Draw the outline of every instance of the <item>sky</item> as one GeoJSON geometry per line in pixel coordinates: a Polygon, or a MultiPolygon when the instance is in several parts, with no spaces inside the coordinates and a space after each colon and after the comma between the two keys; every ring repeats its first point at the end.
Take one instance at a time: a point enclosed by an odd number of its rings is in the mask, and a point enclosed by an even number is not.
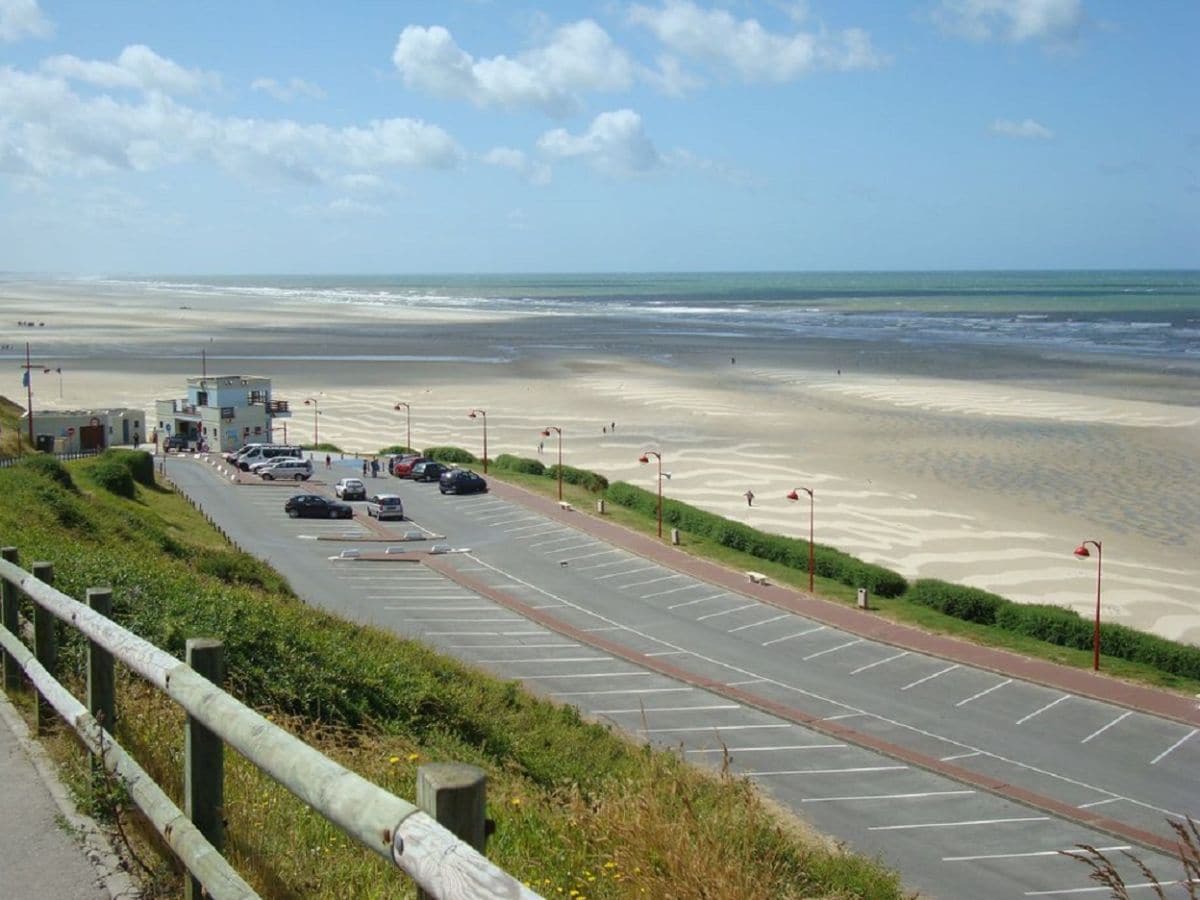
{"type": "Polygon", "coordinates": [[[179,3],[162,0],[0,0],[0,271],[55,274],[388,274],[458,272],[808,271],[1125,268],[1200,268],[1200,6],[1193,0],[647,0],[596,2],[238,0],[179,3]]]}

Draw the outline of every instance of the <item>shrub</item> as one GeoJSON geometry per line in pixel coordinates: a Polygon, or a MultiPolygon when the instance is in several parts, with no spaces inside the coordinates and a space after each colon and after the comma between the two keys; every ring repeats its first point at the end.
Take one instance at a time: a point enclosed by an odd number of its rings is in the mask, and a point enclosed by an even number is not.
{"type": "MultiPolygon", "coordinates": [[[[608,481],[603,475],[593,472],[568,466],[562,466],[562,478],[564,482],[583,487],[593,493],[600,493],[607,489],[608,481]]],[[[558,478],[559,465],[552,465],[544,470],[547,476],[554,479],[558,478]]]]}
{"type": "Polygon", "coordinates": [[[134,481],[145,486],[154,486],[155,482],[153,457],[146,451],[115,449],[110,448],[102,454],[102,458],[109,458],[117,461],[128,469],[134,481]]]}
{"type": "Polygon", "coordinates": [[[493,468],[503,471],[540,476],[546,474],[546,467],[541,461],[531,458],[523,458],[514,456],[510,454],[502,454],[490,462],[493,468]]]}
{"type": "MultiPolygon", "coordinates": [[[[745,525],[673,500],[663,500],[663,521],[673,526],[710,539],[726,547],[803,571],[808,569],[808,543],[802,540],[766,533],[745,525]]],[[[814,546],[814,567],[816,573],[854,587],[865,587],[879,597],[896,597],[904,593],[908,586],[904,577],[881,566],[870,564],[831,548],[814,546]]],[[[657,495],[623,482],[617,482],[607,488],[606,499],[652,517],[657,512],[657,495]]]]}
{"type": "Polygon", "coordinates": [[[988,625],[996,624],[999,610],[1011,602],[1000,596],[975,588],[950,583],[934,579],[922,579],[914,582],[907,595],[907,599],[938,610],[943,613],[962,620],[988,625]]]}
{"type": "Polygon", "coordinates": [[[70,474],[64,465],[55,457],[39,453],[24,457],[19,464],[34,474],[50,479],[69,491],[77,492],[77,488],[70,474]]]}
{"type": "Polygon", "coordinates": [[[461,448],[448,446],[435,446],[426,448],[422,451],[422,455],[441,462],[465,465],[475,464],[479,462],[478,458],[469,452],[461,448]]]}
{"type": "Polygon", "coordinates": [[[89,476],[96,485],[115,495],[131,499],[136,496],[136,489],[133,477],[129,469],[119,460],[111,456],[103,455],[88,470],[89,476]]]}
{"type": "Polygon", "coordinates": [[[407,446],[397,444],[381,448],[377,451],[377,455],[382,456],[404,455],[414,452],[407,446]]]}

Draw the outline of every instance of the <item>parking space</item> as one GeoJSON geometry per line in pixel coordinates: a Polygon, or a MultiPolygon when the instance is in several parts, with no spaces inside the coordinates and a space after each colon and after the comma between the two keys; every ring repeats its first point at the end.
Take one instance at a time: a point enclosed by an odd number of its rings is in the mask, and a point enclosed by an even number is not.
{"type": "MultiPolygon", "coordinates": [[[[371,533],[358,522],[286,519],[281,508],[288,492],[230,488],[250,514],[266,521],[298,551],[287,565],[316,565],[361,604],[361,615],[580,709],[585,714],[706,765],[745,775],[824,830],[902,867],[909,885],[939,896],[1011,897],[1093,892],[1086,868],[1057,854],[1079,843],[1116,847],[1114,839],[761,711],[775,704],[1048,797],[1162,833],[1166,816],[1196,810],[1200,736],[1186,726],[874,642],[670,570],[560,523],[489,495],[441,497],[436,490],[402,489],[412,521],[387,525],[402,533],[418,523],[430,533],[444,533],[455,552],[444,557],[458,573],[560,622],[553,631],[419,564],[332,561],[328,542],[308,543],[312,537],[356,538],[371,533]],[[613,641],[630,653],[669,663],[688,677],[672,678],[596,648],[588,639],[613,641]],[[701,683],[749,692],[759,705],[698,688],[701,683]]],[[[1153,869],[1167,874],[1176,870],[1168,859],[1142,852],[1153,869]]]]}

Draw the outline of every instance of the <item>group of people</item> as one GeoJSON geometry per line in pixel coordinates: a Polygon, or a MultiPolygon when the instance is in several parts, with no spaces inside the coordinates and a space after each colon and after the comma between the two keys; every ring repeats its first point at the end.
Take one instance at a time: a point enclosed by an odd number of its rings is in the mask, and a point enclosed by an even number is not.
{"type": "Polygon", "coordinates": [[[364,479],[369,473],[371,477],[378,477],[380,469],[380,464],[378,458],[374,457],[369,460],[364,459],[362,465],[362,472],[364,479]]]}

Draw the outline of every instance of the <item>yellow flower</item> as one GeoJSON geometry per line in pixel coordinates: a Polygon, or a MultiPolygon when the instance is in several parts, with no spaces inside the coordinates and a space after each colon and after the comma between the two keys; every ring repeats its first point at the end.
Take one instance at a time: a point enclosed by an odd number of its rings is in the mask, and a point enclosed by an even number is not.
{"type": "Polygon", "coordinates": [[[604,863],[604,868],[609,869],[616,868],[618,864],[614,861],[611,860],[604,863]]]}
{"type": "Polygon", "coordinates": [[[395,765],[400,761],[400,756],[391,756],[389,759],[389,763],[395,765]]]}
{"type": "Polygon", "coordinates": [[[517,797],[512,797],[509,803],[514,806],[520,806],[522,802],[521,798],[517,797]]]}
{"type": "Polygon", "coordinates": [[[410,762],[416,761],[420,759],[420,754],[415,752],[409,754],[407,758],[410,762]]]}

